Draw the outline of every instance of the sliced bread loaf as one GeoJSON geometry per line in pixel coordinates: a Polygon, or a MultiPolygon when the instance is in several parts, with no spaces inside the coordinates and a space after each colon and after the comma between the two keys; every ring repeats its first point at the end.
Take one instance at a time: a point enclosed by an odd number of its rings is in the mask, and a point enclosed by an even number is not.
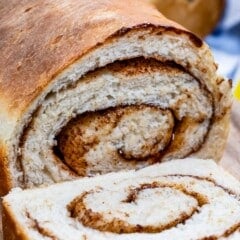
{"type": "Polygon", "coordinates": [[[212,161],[193,159],[183,159],[154,165],[138,171],[131,171],[108,174],[91,178],[85,178],[75,181],[62,183],[43,188],[23,191],[19,189],[13,190],[3,201],[4,218],[3,219],[5,240],[11,239],[38,240],[46,239],[63,240],[77,240],[82,239],[86,240],[105,239],[132,239],[136,240],[155,239],[167,240],[226,239],[240,239],[240,183],[212,161]]]}
{"type": "Polygon", "coordinates": [[[74,179],[80,177],[127,169],[137,169],[159,161],[164,161],[176,158],[195,157],[218,160],[222,157],[227,135],[231,102],[230,92],[231,84],[216,73],[217,68],[208,46],[192,33],[161,15],[152,5],[144,1],[134,0],[105,0],[91,1],[81,0],[53,1],[39,0],[36,4],[31,1],[13,1],[0,1],[0,31],[1,35],[0,50],[0,143],[0,195],[5,194],[13,187],[29,188],[74,179]]]}

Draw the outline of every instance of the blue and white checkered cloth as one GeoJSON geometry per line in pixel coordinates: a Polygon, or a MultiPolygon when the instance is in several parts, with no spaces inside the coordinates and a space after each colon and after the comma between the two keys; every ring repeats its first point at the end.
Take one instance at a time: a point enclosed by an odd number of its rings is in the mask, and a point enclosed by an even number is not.
{"type": "Polygon", "coordinates": [[[240,79],[240,0],[228,0],[225,12],[222,20],[213,33],[206,38],[207,43],[208,43],[213,51],[216,61],[219,65],[219,73],[233,80],[234,84],[235,82],[240,79]]]}

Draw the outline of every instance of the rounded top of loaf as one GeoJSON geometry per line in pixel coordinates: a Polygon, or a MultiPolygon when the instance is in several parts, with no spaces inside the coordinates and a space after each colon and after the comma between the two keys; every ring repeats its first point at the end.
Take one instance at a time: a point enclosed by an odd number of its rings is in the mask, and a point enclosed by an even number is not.
{"type": "Polygon", "coordinates": [[[18,1],[12,0],[0,2],[0,13],[1,17],[0,26],[0,47],[1,51],[0,60],[0,103],[1,111],[11,113],[12,116],[21,114],[28,106],[58,74],[86,53],[98,45],[106,41],[110,41],[119,36],[124,34],[133,29],[156,28],[163,28],[167,31],[172,31],[178,34],[187,33],[192,41],[199,46],[202,44],[201,40],[192,34],[188,32],[181,26],[167,19],[163,16],[151,5],[144,1],[134,0],[129,1],[125,0],[117,1],[102,0],[98,1],[73,0],[63,1],[52,1],[40,0],[36,2],[24,0],[18,1]]]}

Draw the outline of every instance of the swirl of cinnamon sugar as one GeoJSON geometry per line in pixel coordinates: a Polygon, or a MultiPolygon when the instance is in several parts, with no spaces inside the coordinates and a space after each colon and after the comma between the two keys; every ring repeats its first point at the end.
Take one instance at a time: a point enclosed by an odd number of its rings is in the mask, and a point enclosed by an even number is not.
{"type": "MultiPolygon", "coordinates": [[[[120,62],[112,64],[108,69],[104,69],[91,73],[86,77],[85,82],[90,82],[94,77],[96,82],[107,77],[120,78],[121,82],[117,81],[118,87],[113,91],[127,91],[127,89],[134,89],[132,96],[136,95],[134,104],[129,100],[125,101],[129,96],[121,96],[122,102],[117,106],[100,110],[86,112],[79,115],[68,123],[61,131],[57,138],[57,144],[55,151],[62,161],[67,166],[76,174],[82,176],[100,174],[127,169],[137,169],[149,165],[158,161],[164,161],[173,158],[183,158],[200,149],[208,133],[213,112],[212,99],[207,90],[195,79],[187,73],[179,66],[173,63],[161,63],[154,60],[148,60],[138,59],[125,62],[120,62]],[[148,84],[144,83],[144,77],[151,78],[148,84]],[[145,98],[137,100],[140,92],[145,98]],[[121,85],[126,87],[126,90],[122,89],[121,85]]],[[[115,98],[110,88],[107,97],[115,98]]]]}
{"type": "Polygon", "coordinates": [[[178,158],[183,158],[201,151],[209,134],[215,114],[214,101],[212,94],[201,79],[198,79],[178,64],[169,61],[161,62],[154,59],[139,58],[115,62],[86,74],[76,83],[60,90],[55,94],[50,94],[44,103],[35,113],[23,137],[19,159],[24,172],[24,181],[27,186],[37,186],[44,183],[49,183],[75,179],[81,176],[91,176],[131,169],[139,169],[157,162],[178,158]]]}
{"type": "Polygon", "coordinates": [[[171,230],[175,228],[182,229],[185,235],[190,230],[193,222],[197,221],[204,226],[208,224],[212,234],[200,239],[218,239],[227,238],[234,235],[234,233],[238,232],[240,227],[240,222],[235,222],[232,226],[223,225],[225,217],[230,216],[234,219],[239,219],[239,214],[235,211],[239,206],[239,199],[234,193],[222,187],[214,182],[214,180],[188,175],[166,175],[157,180],[152,177],[152,181],[141,180],[137,179],[135,185],[130,185],[123,181],[116,186],[116,189],[108,189],[101,187],[84,192],[73,200],[67,207],[71,218],[75,219],[85,226],[103,232],[108,232],[116,234],[151,233],[160,233],[164,234],[166,230],[171,230]],[[222,218],[219,214],[220,209],[217,208],[225,206],[222,210],[222,218]],[[222,229],[216,232],[217,227],[222,229]]]}
{"type": "Polygon", "coordinates": [[[105,171],[125,169],[137,167],[146,161],[148,164],[154,161],[161,151],[165,149],[171,140],[174,123],[173,116],[169,110],[162,110],[154,106],[139,105],[119,107],[104,111],[87,113],[71,122],[63,131],[59,139],[59,147],[62,154],[67,165],[79,175],[83,175],[96,172],[104,172],[103,165],[107,165],[105,171]],[[93,162],[94,154],[96,154],[99,162],[93,162]]]}
{"type": "Polygon", "coordinates": [[[177,184],[163,184],[155,182],[143,184],[138,187],[130,189],[125,199],[123,198],[118,205],[114,201],[111,201],[124,192],[115,192],[109,202],[109,196],[105,191],[99,190],[84,193],[70,204],[68,208],[71,213],[71,217],[76,218],[84,225],[101,231],[106,231],[116,233],[134,233],[138,232],[155,233],[163,231],[176,226],[190,218],[193,214],[197,212],[198,208],[208,203],[208,202],[205,196],[194,192],[188,191],[183,185],[177,184]],[[176,205],[170,211],[166,209],[166,204],[174,204],[174,201],[176,205]],[[95,205],[96,210],[90,205],[93,205],[93,201],[96,201],[95,205]],[[153,198],[157,198],[157,202],[152,201],[153,198]],[[153,212],[154,208],[161,210],[153,212]]]}
{"type": "MultiPolygon", "coordinates": [[[[76,240],[83,239],[93,240],[102,239],[129,240],[127,239],[141,240],[145,239],[152,240],[225,240],[238,240],[240,236],[240,183],[211,160],[207,161],[199,159],[187,158],[189,159],[175,160],[160,164],[156,164],[137,171],[125,171],[114,173],[57,184],[48,187],[24,191],[17,190],[4,198],[3,203],[7,213],[15,212],[14,223],[21,228],[28,230],[29,239],[44,238],[57,240],[68,239],[76,240]],[[12,206],[8,210],[7,206],[12,206]]],[[[10,224],[10,234],[12,229],[10,224]]]]}

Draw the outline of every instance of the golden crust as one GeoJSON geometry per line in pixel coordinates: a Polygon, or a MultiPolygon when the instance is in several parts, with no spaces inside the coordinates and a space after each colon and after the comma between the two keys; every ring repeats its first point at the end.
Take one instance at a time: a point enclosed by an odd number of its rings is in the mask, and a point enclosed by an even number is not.
{"type": "Polygon", "coordinates": [[[95,229],[99,231],[117,233],[117,234],[128,233],[157,233],[176,227],[180,223],[185,223],[186,220],[192,217],[193,214],[197,212],[201,206],[209,203],[207,199],[204,195],[197,193],[192,192],[187,189],[185,189],[183,185],[179,184],[164,184],[156,182],[149,183],[143,184],[136,188],[128,189],[128,194],[126,200],[122,200],[123,203],[131,204],[132,203],[136,204],[140,192],[147,189],[164,188],[168,187],[179,191],[188,196],[190,196],[198,202],[198,206],[193,207],[189,213],[183,212],[177,217],[171,221],[164,224],[151,225],[147,225],[133,224],[125,220],[125,221],[120,218],[113,217],[111,220],[111,216],[105,217],[103,213],[96,212],[92,209],[88,207],[86,202],[86,197],[94,193],[94,191],[85,192],[73,200],[68,206],[68,211],[70,212],[70,216],[83,224],[84,226],[95,229]]]}
{"type": "Polygon", "coordinates": [[[224,152],[227,141],[226,141],[229,131],[230,124],[229,126],[230,118],[230,112],[231,108],[229,107],[226,111],[224,115],[221,119],[214,119],[216,120],[212,122],[211,128],[205,141],[203,145],[200,149],[200,150],[190,156],[191,157],[206,159],[213,159],[217,161],[220,161],[224,152]]]}
{"type": "Polygon", "coordinates": [[[12,186],[11,175],[9,171],[8,162],[6,151],[6,147],[1,141],[0,144],[0,196],[2,196],[7,193],[12,186]]]}
{"type": "Polygon", "coordinates": [[[12,208],[3,202],[2,207],[2,215],[3,233],[3,239],[6,240],[29,240],[29,238],[22,228],[21,228],[17,222],[16,223],[15,217],[11,209],[12,208]]]}
{"type": "Polygon", "coordinates": [[[0,14],[1,18],[0,25],[0,34],[1,38],[0,47],[1,51],[0,60],[0,102],[5,105],[5,111],[19,117],[24,110],[43,90],[52,80],[55,76],[81,56],[95,46],[102,43],[106,40],[125,33],[126,29],[130,29],[139,25],[150,23],[154,26],[170,27],[184,30],[183,28],[162,16],[157,10],[147,3],[140,3],[136,0],[132,1],[111,1],[103,0],[95,2],[74,0],[66,1],[45,1],[41,0],[34,4],[26,0],[22,0],[18,5],[19,1],[5,1],[0,4],[0,14]],[[102,13],[104,8],[104,16],[102,13]]]}

